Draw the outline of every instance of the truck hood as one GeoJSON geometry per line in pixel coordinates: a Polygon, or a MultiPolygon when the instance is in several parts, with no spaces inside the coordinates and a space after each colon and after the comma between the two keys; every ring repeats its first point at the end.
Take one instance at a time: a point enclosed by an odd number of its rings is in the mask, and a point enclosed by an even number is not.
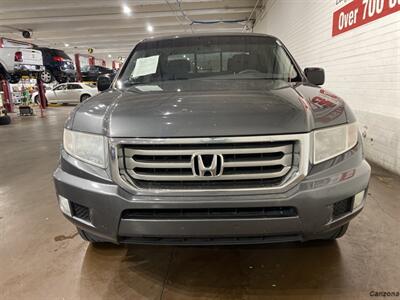
{"type": "MultiPolygon", "coordinates": [[[[112,90],[101,94],[93,98],[76,108],[67,126],[75,130],[103,134],[112,137],[182,137],[236,136],[286,134],[308,132],[321,125],[318,117],[330,112],[319,109],[317,113],[313,110],[312,100],[308,94],[317,88],[302,86],[303,94],[298,88],[303,84],[293,85],[284,81],[248,80],[188,80],[182,81],[165,82],[159,85],[142,85],[131,88],[127,91],[112,90]]],[[[347,122],[344,114],[336,114],[334,118],[324,122],[325,126],[347,122]]],[[[343,102],[338,100],[328,108],[333,111],[339,106],[343,106],[343,102]]]]}

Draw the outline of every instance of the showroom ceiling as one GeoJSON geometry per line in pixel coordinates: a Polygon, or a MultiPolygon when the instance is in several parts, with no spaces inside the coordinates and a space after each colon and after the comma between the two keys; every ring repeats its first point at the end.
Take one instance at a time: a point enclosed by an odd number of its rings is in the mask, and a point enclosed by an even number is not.
{"type": "Polygon", "coordinates": [[[0,0],[0,36],[8,37],[23,40],[21,30],[31,30],[33,34],[32,39],[27,40],[42,46],[49,46],[65,50],[70,53],[87,53],[87,48],[94,48],[94,55],[102,58],[111,57],[126,56],[135,44],[142,39],[153,36],[198,32],[236,32],[251,29],[252,25],[251,21],[259,14],[264,4],[265,0],[28,0],[0,0]],[[208,24],[198,24],[204,21],[208,24]],[[218,23],[212,21],[226,21],[218,23]]]}

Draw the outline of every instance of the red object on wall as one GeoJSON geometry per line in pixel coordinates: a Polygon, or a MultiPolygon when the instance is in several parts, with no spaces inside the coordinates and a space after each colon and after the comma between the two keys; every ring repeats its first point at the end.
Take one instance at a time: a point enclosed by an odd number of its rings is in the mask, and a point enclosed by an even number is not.
{"type": "Polygon", "coordinates": [[[9,112],[13,112],[14,110],[14,105],[12,99],[12,95],[9,84],[7,80],[1,80],[3,95],[3,105],[5,109],[9,112]]]}
{"type": "Polygon", "coordinates": [[[332,36],[335,36],[376,20],[393,13],[400,11],[400,0],[354,0],[354,1],[345,6],[333,13],[333,21],[332,36]]]}

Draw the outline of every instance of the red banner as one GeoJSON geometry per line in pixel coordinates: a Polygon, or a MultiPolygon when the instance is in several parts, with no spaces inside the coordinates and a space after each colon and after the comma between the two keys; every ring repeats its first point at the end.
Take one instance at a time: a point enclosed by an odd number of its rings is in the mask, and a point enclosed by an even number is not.
{"type": "Polygon", "coordinates": [[[400,0],[354,0],[354,1],[345,6],[337,11],[333,15],[333,23],[332,36],[335,36],[358,27],[383,17],[396,12],[400,11],[400,0]]]}

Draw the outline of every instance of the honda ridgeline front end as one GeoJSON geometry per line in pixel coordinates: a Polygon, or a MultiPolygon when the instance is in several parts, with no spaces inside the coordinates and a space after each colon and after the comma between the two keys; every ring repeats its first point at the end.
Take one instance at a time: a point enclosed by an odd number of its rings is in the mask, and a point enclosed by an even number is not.
{"type": "Polygon", "coordinates": [[[341,98],[319,86],[324,83],[324,70],[316,68],[301,70],[281,41],[271,36],[256,34],[178,36],[148,39],[137,44],[112,83],[106,76],[99,77],[98,86],[103,92],[76,107],[66,122],[60,163],[54,175],[58,200],[62,213],[76,225],[82,237],[91,242],[170,244],[240,244],[333,239],[343,236],[349,223],[363,208],[371,170],[364,158],[361,138],[353,113],[341,98]]]}

